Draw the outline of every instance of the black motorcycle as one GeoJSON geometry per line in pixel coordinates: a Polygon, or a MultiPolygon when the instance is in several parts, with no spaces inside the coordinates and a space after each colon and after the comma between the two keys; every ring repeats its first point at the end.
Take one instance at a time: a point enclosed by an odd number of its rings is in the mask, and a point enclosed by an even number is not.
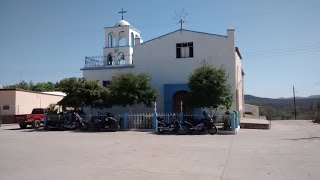
{"type": "Polygon", "coordinates": [[[72,111],[68,112],[62,112],[56,115],[49,115],[46,124],[46,128],[49,129],[56,129],[60,130],[71,129],[76,129],[87,130],[88,128],[88,124],[77,112],[73,112],[72,111]]]}
{"type": "Polygon", "coordinates": [[[188,130],[188,133],[197,132],[198,132],[202,133],[207,132],[212,135],[216,134],[217,133],[217,129],[215,125],[214,126],[214,121],[212,117],[208,115],[209,114],[204,111],[203,110],[204,119],[198,120],[185,120],[184,122],[184,126],[186,126],[188,130]]]}
{"type": "Polygon", "coordinates": [[[73,123],[71,125],[71,129],[78,129],[80,128],[82,130],[87,130],[88,128],[88,122],[85,121],[77,112],[73,112],[72,116],[73,120],[73,123]]]}
{"type": "Polygon", "coordinates": [[[158,133],[163,134],[165,132],[173,132],[181,135],[186,134],[187,134],[188,130],[187,127],[181,125],[181,124],[178,118],[173,114],[172,116],[171,114],[171,122],[166,122],[164,118],[159,116],[157,117],[158,125],[157,129],[158,133]]]}
{"type": "Polygon", "coordinates": [[[96,116],[92,117],[90,122],[93,130],[107,129],[109,130],[116,131],[120,128],[119,124],[114,115],[110,113],[106,113],[106,116],[96,116]]]}

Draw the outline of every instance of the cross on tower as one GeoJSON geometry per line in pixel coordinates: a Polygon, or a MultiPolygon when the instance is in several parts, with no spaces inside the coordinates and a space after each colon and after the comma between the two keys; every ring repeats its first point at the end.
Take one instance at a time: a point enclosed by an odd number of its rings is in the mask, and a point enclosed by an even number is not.
{"type": "Polygon", "coordinates": [[[184,22],[181,18],[179,21],[180,25],[180,29],[183,29],[183,23],[185,23],[185,20],[184,22]]]}
{"type": "Polygon", "coordinates": [[[122,10],[119,12],[117,12],[122,14],[122,21],[123,19],[123,14],[128,12],[126,11],[124,11],[122,7],[122,10]]]}

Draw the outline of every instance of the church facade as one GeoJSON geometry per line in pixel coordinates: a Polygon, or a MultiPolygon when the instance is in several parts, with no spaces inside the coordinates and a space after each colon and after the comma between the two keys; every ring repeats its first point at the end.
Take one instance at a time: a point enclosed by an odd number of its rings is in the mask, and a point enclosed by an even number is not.
{"type": "MultiPolygon", "coordinates": [[[[188,105],[183,102],[189,90],[187,83],[191,73],[205,62],[211,64],[215,67],[220,68],[224,68],[229,76],[228,81],[232,87],[233,99],[231,110],[239,111],[243,114],[244,106],[243,79],[244,74],[242,68],[242,58],[238,47],[235,46],[235,29],[228,29],[225,35],[219,35],[182,29],[177,30],[145,42],[141,39],[140,31],[135,28],[128,22],[124,20],[120,20],[112,27],[105,27],[105,46],[103,49],[103,56],[89,57],[85,57],[85,66],[81,69],[83,72],[83,77],[89,80],[97,80],[103,85],[107,85],[115,74],[123,72],[146,73],[151,77],[152,85],[158,89],[159,93],[157,101],[157,112],[180,112],[181,101],[185,111],[192,111],[188,105]]],[[[141,112],[152,112],[153,108],[145,108],[141,106],[137,106],[131,110],[141,112]]],[[[129,109],[113,108],[118,112],[124,112],[129,109]]]]}

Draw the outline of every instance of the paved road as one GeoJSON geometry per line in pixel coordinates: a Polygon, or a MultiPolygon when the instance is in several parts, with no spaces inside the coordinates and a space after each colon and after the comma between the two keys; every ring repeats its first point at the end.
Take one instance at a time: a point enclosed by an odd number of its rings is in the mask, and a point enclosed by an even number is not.
{"type": "Polygon", "coordinates": [[[30,129],[24,130],[17,129],[17,126],[7,125],[0,126],[0,180],[28,179],[32,180],[45,179],[74,179],[78,180],[87,179],[104,179],[121,180],[130,179],[134,180],[141,179],[189,180],[242,179],[320,179],[320,125],[307,121],[274,121],[271,130],[250,130],[242,129],[238,135],[191,135],[184,136],[168,135],[158,135],[148,132],[110,132],[90,133],[63,131],[34,131],[30,129]]]}

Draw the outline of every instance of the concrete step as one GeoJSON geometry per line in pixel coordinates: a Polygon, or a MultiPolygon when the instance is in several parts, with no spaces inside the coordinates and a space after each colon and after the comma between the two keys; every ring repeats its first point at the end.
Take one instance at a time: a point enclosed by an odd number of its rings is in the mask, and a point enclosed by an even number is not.
{"type": "Polygon", "coordinates": [[[246,118],[242,118],[240,121],[240,127],[244,129],[270,129],[270,121],[263,119],[254,119],[246,118]]]}

